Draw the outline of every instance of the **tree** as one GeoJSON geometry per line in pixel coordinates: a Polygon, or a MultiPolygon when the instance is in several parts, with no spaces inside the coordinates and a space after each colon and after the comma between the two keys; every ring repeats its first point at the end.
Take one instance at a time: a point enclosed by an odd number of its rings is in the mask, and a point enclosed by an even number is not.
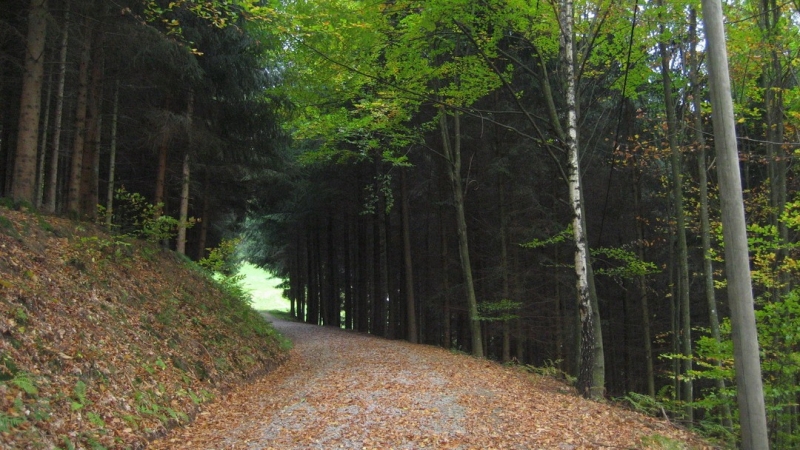
{"type": "Polygon", "coordinates": [[[87,109],[88,101],[92,38],[93,30],[91,17],[87,15],[84,21],[82,45],[80,55],[75,120],[75,129],[70,166],[67,203],[67,213],[76,217],[81,214],[81,204],[80,206],[83,168],[87,161],[83,160],[83,148],[86,143],[87,125],[87,109]]]}
{"type": "MultiPolygon", "coordinates": [[[[688,258],[688,250],[686,236],[686,224],[684,208],[682,167],[680,150],[677,140],[677,122],[670,73],[671,69],[670,65],[671,57],[667,49],[664,22],[660,23],[661,38],[658,45],[661,63],[661,73],[667,122],[667,137],[671,158],[671,168],[676,226],[675,232],[678,239],[678,293],[681,321],[681,344],[684,378],[683,382],[682,399],[685,403],[685,413],[687,422],[692,423],[694,419],[693,408],[693,383],[689,375],[692,369],[692,354],[690,296],[688,258]]],[[[663,1],[659,1],[659,6],[663,8],[663,1]]]]}
{"type": "Polygon", "coordinates": [[[406,175],[406,168],[401,168],[401,195],[403,242],[404,276],[406,296],[407,334],[407,339],[412,343],[418,343],[418,334],[416,316],[416,307],[414,293],[413,264],[412,256],[410,223],[409,196],[406,175]]]}
{"type": "MultiPolygon", "coordinates": [[[[709,314],[709,323],[712,337],[717,344],[721,343],[720,326],[716,298],[711,250],[711,228],[709,216],[708,184],[707,173],[706,143],[701,110],[701,87],[699,81],[699,67],[700,63],[697,51],[697,8],[692,8],[690,14],[690,80],[692,92],[692,101],[695,143],[698,149],[697,162],[700,206],[700,227],[703,257],[703,276],[707,307],[709,314]]],[[[722,423],[726,428],[731,429],[731,415],[730,408],[725,404],[723,411],[722,423]]],[[[721,378],[716,381],[718,391],[723,392],[725,388],[725,382],[721,378]]],[[[722,361],[716,360],[717,367],[721,367],[722,361]]]]}
{"type": "Polygon", "coordinates": [[[19,133],[14,164],[14,172],[11,193],[13,199],[35,205],[37,155],[41,101],[43,78],[47,24],[47,0],[31,0],[28,15],[28,27],[25,51],[25,60],[19,119],[19,133]]]}
{"type": "Polygon", "coordinates": [[[190,175],[191,171],[190,164],[190,153],[193,141],[191,128],[194,105],[194,94],[190,92],[186,114],[188,140],[189,148],[185,151],[183,159],[182,168],[181,188],[178,229],[176,248],[177,253],[185,255],[186,241],[186,233],[188,225],[189,196],[190,190],[190,175]]]}
{"type": "Polygon", "coordinates": [[[576,290],[578,296],[581,324],[581,363],[578,382],[578,390],[586,397],[597,395],[592,388],[599,388],[602,392],[603,386],[593,386],[594,348],[594,338],[593,311],[589,288],[588,268],[589,258],[584,222],[583,205],[577,124],[577,105],[575,63],[573,43],[573,29],[574,13],[572,0],[563,0],[559,16],[562,33],[562,52],[564,60],[566,87],[567,120],[565,145],[568,152],[568,166],[569,199],[574,215],[572,223],[573,237],[576,246],[575,251],[576,290]]]}
{"type": "Polygon", "coordinates": [[[743,449],[765,449],[769,447],[759,351],[750,274],[746,225],[742,193],[733,104],[731,96],[721,0],[702,0],[702,12],[706,35],[709,78],[716,152],[718,160],[717,173],[719,181],[725,251],[725,261],[732,323],[738,399],[743,449]]]}
{"type": "Polygon", "coordinates": [[[459,253],[466,292],[472,353],[477,357],[484,357],[483,342],[478,311],[478,304],[474,286],[471,259],[470,260],[466,218],[464,210],[463,185],[461,181],[461,137],[460,115],[457,110],[453,112],[453,134],[451,139],[447,110],[440,106],[439,119],[443,150],[448,178],[452,192],[456,214],[456,227],[459,253]]]}
{"type": "Polygon", "coordinates": [[[64,99],[64,92],[66,80],[66,71],[70,17],[71,1],[66,1],[59,50],[58,74],[56,96],[56,105],[54,119],[54,124],[53,141],[51,151],[49,174],[47,179],[46,200],[45,210],[51,214],[56,212],[58,181],[59,153],[61,145],[61,139],[63,119],[64,99]]]}

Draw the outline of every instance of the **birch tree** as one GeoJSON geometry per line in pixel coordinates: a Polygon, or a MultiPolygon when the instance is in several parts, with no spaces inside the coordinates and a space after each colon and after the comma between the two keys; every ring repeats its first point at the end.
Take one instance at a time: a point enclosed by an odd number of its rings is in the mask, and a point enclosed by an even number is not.
{"type": "Polygon", "coordinates": [[[563,0],[559,16],[561,27],[561,44],[566,76],[566,102],[567,108],[566,135],[566,144],[568,155],[568,178],[569,202],[574,213],[572,225],[575,245],[575,254],[576,288],[578,297],[581,326],[581,354],[578,389],[586,397],[593,395],[594,337],[592,304],[589,291],[588,266],[588,241],[584,226],[578,135],[575,64],[573,34],[574,14],[572,0],[563,0]]]}

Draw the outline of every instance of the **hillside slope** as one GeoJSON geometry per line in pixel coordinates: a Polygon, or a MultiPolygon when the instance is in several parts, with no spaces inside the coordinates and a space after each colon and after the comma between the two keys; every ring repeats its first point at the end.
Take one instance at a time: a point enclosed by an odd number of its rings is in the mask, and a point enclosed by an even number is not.
{"type": "Polygon", "coordinates": [[[139,448],[172,425],[188,422],[200,405],[231,386],[278,366],[286,357],[284,341],[246,302],[211,280],[207,273],[172,253],[139,241],[113,238],[90,224],[14,211],[0,207],[0,448],[139,448]]]}

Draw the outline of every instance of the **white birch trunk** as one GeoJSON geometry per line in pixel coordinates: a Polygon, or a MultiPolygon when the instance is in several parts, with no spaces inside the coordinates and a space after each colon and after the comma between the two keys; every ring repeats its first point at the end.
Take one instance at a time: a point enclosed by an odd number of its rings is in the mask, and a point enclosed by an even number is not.
{"type": "Polygon", "coordinates": [[[574,67],[573,28],[573,0],[563,0],[560,20],[562,33],[561,40],[566,71],[566,91],[567,109],[566,144],[568,152],[568,179],[569,201],[574,213],[573,222],[574,241],[576,245],[575,254],[576,287],[579,303],[581,326],[581,360],[578,383],[580,393],[587,397],[596,395],[592,380],[594,349],[593,314],[589,290],[588,269],[588,250],[587,239],[583,224],[583,217],[577,129],[577,112],[576,83],[574,67]]]}

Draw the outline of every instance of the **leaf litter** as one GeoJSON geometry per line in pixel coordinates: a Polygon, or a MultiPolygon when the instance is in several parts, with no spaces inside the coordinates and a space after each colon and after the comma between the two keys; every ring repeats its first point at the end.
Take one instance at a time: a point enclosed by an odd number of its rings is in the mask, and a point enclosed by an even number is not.
{"type": "Polygon", "coordinates": [[[353,332],[273,319],[275,327],[295,343],[288,362],[265,377],[231,392],[221,401],[208,405],[193,424],[176,430],[150,445],[154,449],[535,449],[641,448],[655,436],[666,438],[677,448],[712,448],[692,434],[669,423],[612,405],[586,400],[574,394],[574,390],[557,380],[433,347],[383,339],[353,332]]]}
{"type": "MultiPolygon", "coordinates": [[[[181,423],[187,423],[202,404],[279,364],[285,356],[276,337],[242,326],[243,310],[231,308],[231,300],[211,282],[208,275],[193,269],[174,254],[139,241],[116,238],[91,224],[0,208],[0,449],[80,448],[144,448],[152,438],[181,423]]],[[[262,321],[263,332],[271,332],[262,321]]]]}

